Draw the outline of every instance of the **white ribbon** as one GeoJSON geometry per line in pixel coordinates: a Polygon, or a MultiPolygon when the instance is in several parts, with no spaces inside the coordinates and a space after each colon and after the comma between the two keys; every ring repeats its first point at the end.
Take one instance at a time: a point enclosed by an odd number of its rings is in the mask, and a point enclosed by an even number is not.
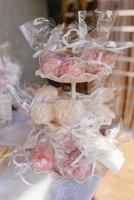
{"type": "Polygon", "coordinates": [[[32,171],[31,163],[26,160],[25,153],[24,154],[20,153],[15,154],[12,158],[12,161],[15,167],[14,169],[14,173],[18,176],[19,176],[22,181],[23,182],[28,185],[30,185],[28,186],[34,185],[28,181],[24,176],[24,174],[27,174],[25,173],[29,171],[28,170],[32,171]],[[22,162],[17,161],[18,157],[19,158],[23,158],[25,160],[22,162]]]}

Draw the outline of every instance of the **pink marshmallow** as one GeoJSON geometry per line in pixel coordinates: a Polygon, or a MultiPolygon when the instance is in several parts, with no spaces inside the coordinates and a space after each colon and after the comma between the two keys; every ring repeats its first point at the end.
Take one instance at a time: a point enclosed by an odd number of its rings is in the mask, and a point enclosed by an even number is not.
{"type": "Polygon", "coordinates": [[[61,59],[54,57],[53,57],[49,59],[44,63],[43,64],[42,71],[44,74],[53,75],[57,77],[61,76],[60,75],[60,68],[62,61],[61,59]]]}
{"type": "Polygon", "coordinates": [[[59,73],[61,65],[63,61],[64,57],[60,55],[56,55],[51,53],[45,53],[41,55],[39,59],[41,65],[41,69],[43,74],[52,75],[56,76],[57,77],[61,76],[60,75],[59,73]]]}
{"type": "Polygon", "coordinates": [[[76,76],[74,77],[79,77],[83,72],[84,74],[84,68],[83,70],[80,66],[80,63],[79,62],[72,59],[70,59],[64,62],[63,63],[60,69],[60,75],[62,76],[66,74],[76,76]]]}
{"type": "Polygon", "coordinates": [[[36,148],[34,152],[33,151],[32,162],[33,166],[37,172],[47,171],[52,169],[54,161],[54,152],[51,146],[47,144],[44,144],[40,145],[36,148]]]}
{"type": "Polygon", "coordinates": [[[89,165],[85,163],[85,162],[81,160],[74,164],[73,165],[73,161],[75,161],[75,159],[79,156],[80,152],[77,150],[73,152],[72,153],[68,159],[63,162],[63,175],[66,177],[71,178],[78,181],[84,181],[87,177],[91,175],[92,171],[92,165],[89,165]]]}

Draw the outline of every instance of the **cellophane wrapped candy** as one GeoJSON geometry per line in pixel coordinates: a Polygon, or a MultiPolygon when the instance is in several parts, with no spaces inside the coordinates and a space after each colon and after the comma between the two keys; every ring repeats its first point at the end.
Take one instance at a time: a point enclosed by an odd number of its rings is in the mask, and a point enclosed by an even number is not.
{"type": "Polygon", "coordinates": [[[12,108],[11,101],[8,97],[5,92],[8,84],[17,85],[19,84],[20,79],[22,72],[22,68],[21,68],[19,63],[11,56],[10,50],[10,46],[8,42],[3,43],[5,44],[0,45],[0,126],[3,126],[12,121],[12,108]]]}
{"type": "MultiPolygon", "coordinates": [[[[116,43],[112,41],[108,41],[112,25],[113,16],[111,11],[107,11],[103,13],[98,12],[99,15],[96,28],[88,33],[88,27],[84,20],[86,16],[85,10],[78,13],[78,23],[67,25],[64,24],[56,26],[50,21],[44,18],[39,18],[25,24],[20,27],[25,36],[32,48],[36,50],[34,57],[39,57],[39,62],[40,66],[36,74],[41,76],[41,78],[48,78],[58,82],[71,83],[72,87],[71,92],[65,92],[60,89],[50,85],[45,85],[38,89],[33,98],[28,95],[25,91],[11,85],[8,86],[8,91],[14,102],[27,112],[30,117],[33,127],[21,152],[21,163],[19,159],[20,150],[15,152],[12,158],[13,163],[19,172],[18,174],[25,183],[29,183],[25,172],[30,169],[34,173],[38,175],[44,173],[51,175],[54,179],[59,180],[64,179],[73,181],[79,184],[85,183],[93,177],[103,177],[109,169],[115,172],[121,169],[124,162],[124,158],[123,153],[118,149],[122,136],[120,122],[116,120],[116,114],[110,105],[115,99],[118,91],[116,85],[109,87],[102,83],[108,76],[112,74],[115,64],[117,55],[119,55],[123,49],[131,47],[132,43],[125,46],[120,46],[116,43]],[[95,86],[90,95],[86,94],[81,94],[76,92],[76,83],[81,82],[90,82],[93,81],[95,86]]],[[[58,200],[65,199],[62,197],[57,197],[58,200]]],[[[71,200],[75,200],[74,196],[71,200]]]]}

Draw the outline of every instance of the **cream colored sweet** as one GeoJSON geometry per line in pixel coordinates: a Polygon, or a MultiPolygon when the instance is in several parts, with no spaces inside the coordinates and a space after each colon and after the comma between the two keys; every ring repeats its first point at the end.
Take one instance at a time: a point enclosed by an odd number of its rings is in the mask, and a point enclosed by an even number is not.
{"type": "Polygon", "coordinates": [[[79,100],[71,99],[59,99],[61,100],[57,100],[55,104],[55,113],[56,121],[61,125],[74,125],[80,122],[85,115],[86,112],[84,104],[80,101],[79,100]]]}
{"type": "Polygon", "coordinates": [[[43,125],[50,123],[54,118],[54,107],[52,103],[40,103],[42,104],[34,105],[31,109],[31,119],[36,123],[34,124],[43,125]]]}
{"type": "Polygon", "coordinates": [[[37,104],[38,104],[49,101],[52,99],[54,99],[58,97],[58,91],[54,86],[50,85],[45,85],[39,89],[36,94],[33,100],[32,105],[37,104]]]}

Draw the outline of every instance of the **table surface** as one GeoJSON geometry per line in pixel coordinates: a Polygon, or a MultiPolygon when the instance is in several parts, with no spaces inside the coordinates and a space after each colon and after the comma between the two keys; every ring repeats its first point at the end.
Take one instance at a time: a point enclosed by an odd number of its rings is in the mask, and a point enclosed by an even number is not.
{"type": "MultiPolygon", "coordinates": [[[[51,180],[53,179],[49,176],[44,174],[37,175],[32,172],[28,172],[23,176],[25,176],[33,183],[32,186],[29,186],[24,183],[19,177],[15,177],[13,174],[13,170],[11,166],[9,168],[6,164],[6,166],[2,165],[4,166],[1,166],[0,179],[0,199],[13,200],[69,200],[90,200],[93,196],[95,192],[98,187],[100,180],[100,178],[96,177],[92,177],[87,181],[81,184],[74,181],[70,179],[65,179],[61,181],[55,180],[51,180]]],[[[14,122],[13,124],[0,130],[0,146],[14,146],[19,147],[24,144],[25,141],[27,137],[30,127],[27,122],[28,120],[27,116],[21,113],[14,112],[13,114],[13,118],[14,122]]]]}

